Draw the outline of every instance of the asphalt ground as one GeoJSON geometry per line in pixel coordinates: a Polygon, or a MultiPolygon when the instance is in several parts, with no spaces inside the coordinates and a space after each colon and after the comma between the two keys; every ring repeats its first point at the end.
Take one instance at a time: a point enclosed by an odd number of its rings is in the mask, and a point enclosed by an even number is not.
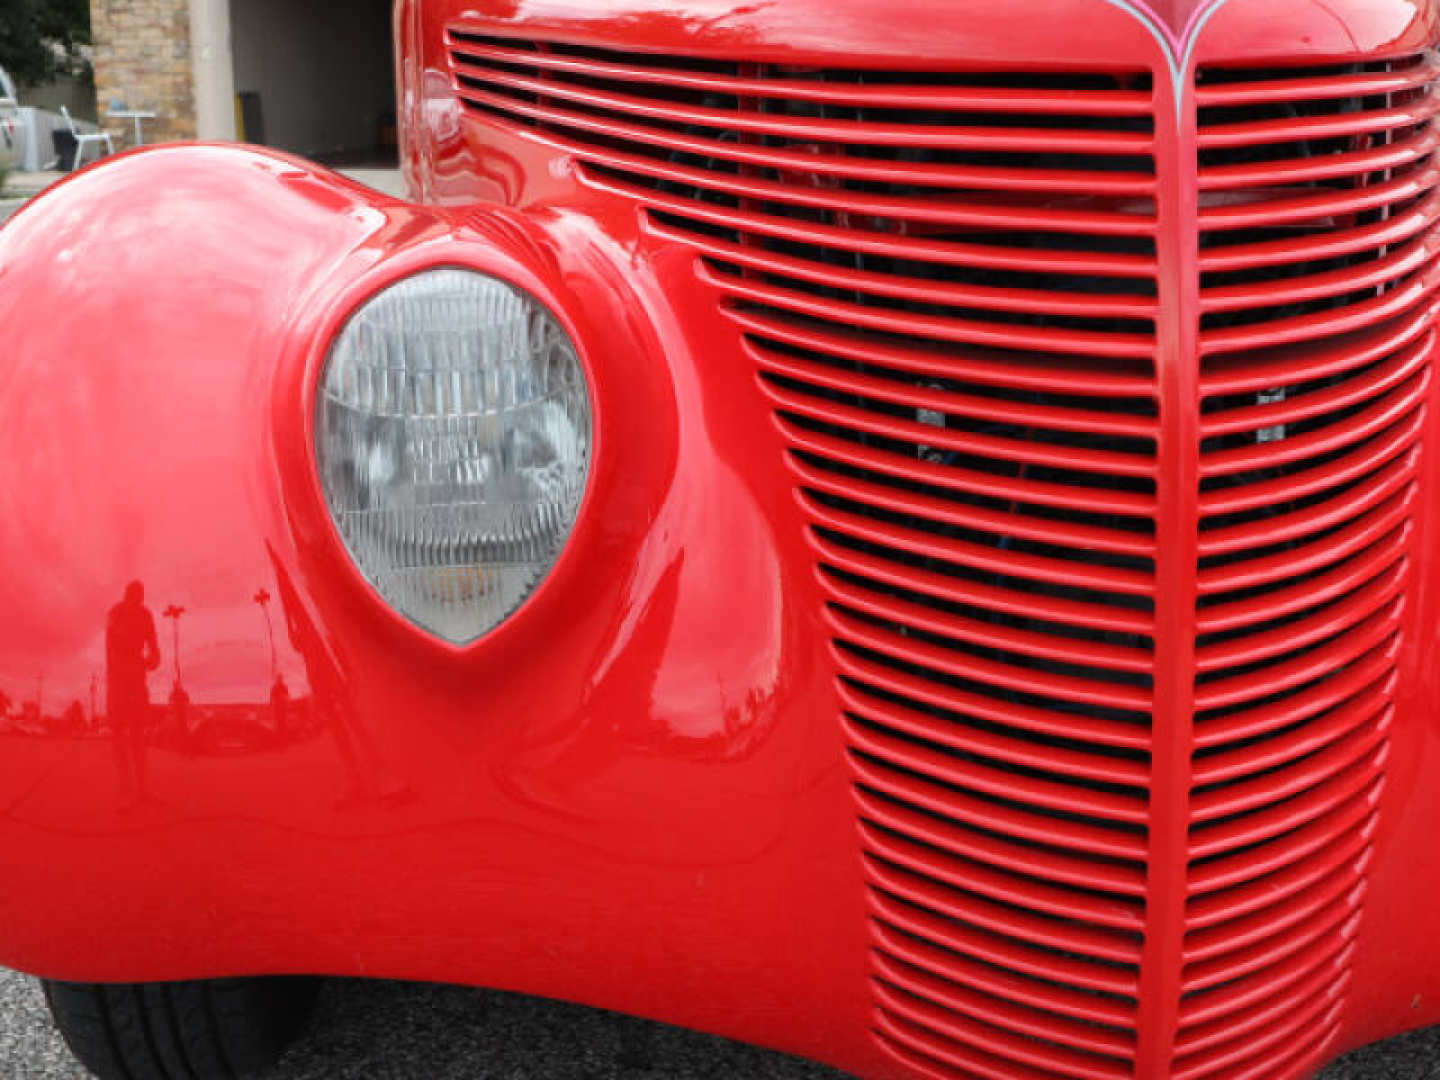
{"type": "MultiPolygon", "coordinates": [[[[720,1039],[583,1007],[481,990],[402,984],[327,981],[308,1032],[266,1080],[845,1080],[840,1073],[806,1062],[720,1039]]],[[[35,980],[0,969],[0,1077],[4,1080],[87,1080],[88,1075],[72,1060],[51,1023],[35,980]]],[[[1439,1026],[1360,1051],[1325,1070],[1317,1080],[1440,1080],[1440,1030],[1439,1026]]]]}

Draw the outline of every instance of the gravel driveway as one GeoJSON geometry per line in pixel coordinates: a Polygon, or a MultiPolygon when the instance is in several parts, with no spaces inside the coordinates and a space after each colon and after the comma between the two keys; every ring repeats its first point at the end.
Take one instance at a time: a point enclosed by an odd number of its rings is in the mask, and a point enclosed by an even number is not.
{"type": "MultiPolygon", "coordinates": [[[[411,985],[334,982],[327,984],[311,1032],[267,1080],[660,1080],[845,1080],[838,1073],[801,1061],[722,1040],[580,1007],[484,991],[411,985]]],[[[0,1076],[7,1080],[85,1080],[86,1076],[69,1058],[49,1021],[34,980],[0,970],[0,1076]]],[[[1327,1070],[1319,1080],[1440,1080],[1440,1027],[1360,1052],[1327,1070]]]]}

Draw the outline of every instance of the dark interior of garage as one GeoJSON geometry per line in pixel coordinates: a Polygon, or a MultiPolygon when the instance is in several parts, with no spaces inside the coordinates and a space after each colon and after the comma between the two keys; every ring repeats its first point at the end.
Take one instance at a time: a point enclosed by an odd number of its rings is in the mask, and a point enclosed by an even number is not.
{"type": "Polygon", "coordinates": [[[395,101],[390,0],[231,0],[231,18],[238,128],[241,139],[278,148],[331,164],[390,164],[395,160],[395,101]]]}

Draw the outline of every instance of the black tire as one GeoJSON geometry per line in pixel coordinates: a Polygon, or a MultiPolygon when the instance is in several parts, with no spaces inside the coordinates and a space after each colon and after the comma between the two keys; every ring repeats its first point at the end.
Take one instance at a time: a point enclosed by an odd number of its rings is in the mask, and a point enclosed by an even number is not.
{"type": "Polygon", "coordinates": [[[206,981],[111,985],[44,982],[45,996],[54,1020],[74,1055],[101,1080],[244,1080],[271,1066],[306,1023],[319,984],[310,979],[250,978],[206,981]]]}

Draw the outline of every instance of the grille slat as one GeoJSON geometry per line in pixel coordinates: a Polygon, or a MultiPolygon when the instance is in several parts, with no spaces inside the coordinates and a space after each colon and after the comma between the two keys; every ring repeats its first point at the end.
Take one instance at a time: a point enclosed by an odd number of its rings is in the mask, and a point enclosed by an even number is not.
{"type": "Polygon", "coordinates": [[[1408,544],[1410,531],[1408,526],[1404,526],[1372,547],[1324,572],[1268,593],[1261,599],[1248,597],[1208,607],[1203,611],[1198,624],[1199,633],[1207,635],[1230,632],[1296,615],[1315,605],[1330,602],[1355,590],[1402,557],[1408,544]]]}
{"type": "MultiPolygon", "coordinates": [[[[1202,938],[1207,929],[1232,920],[1241,920],[1257,912],[1284,911],[1298,897],[1315,887],[1333,873],[1351,874],[1366,862],[1371,830],[1366,821],[1365,808],[1360,807],[1350,829],[1341,834],[1341,839],[1320,845],[1282,870],[1267,877],[1260,888],[1239,887],[1198,896],[1190,905],[1190,924],[1202,938]]],[[[1235,926],[1231,926],[1225,936],[1235,932],[1235,926]]]]}
{"type": "MultiPolygon", "coordinates": [[[[1046,1070],[1041,1075],[1058,1074],[1084,1080],[1109,1080],[1126,1077],[1127,1071],[1122,1063],[1103,1060],[1022,1031],[1018,1036],[1005,1028],[981,1024],[965,1009],[969,998],[935,989],[931,976],[924,972],[902,973],[903,979],[877,979],[877,989],[882,1008],[948,1040],[953,1040],[957,1047],[951,1053],[963,1059],[978,1050],[1002,1059],[995,1076],[1008,1077],[1006,1062],[1046,1070]]],[[[1060,1034],[1050,1029],[1045,1034],[1060,1034]]]]}
{"type": "MultiPolygon", "coordinates": [[[[1000,587],[951,574],[943,574],[840,545],[817,533],[811,541],[825,564],[832,568],[911,592],[927,595],[944,602],[982,607],[1028,620],[1054,622],[1129,635],[1150,636],[1153,621],[1142,613],[1106,605],[1042,594],[1037,591],[1000,587]]],[[[1136,740],[1138,745],[1149,745],[1129,727],[1121,727],[1125,734],[1117,737],[1121,744],[1136,740]]],[[[1008,703],[1006,708],[1023,712],[1016,704],[1008,703]]]]}
{"type": "MultiPolygon", "coordinates": [[[[968,914],[975,902],[993,904],[1010,913],[1003,918],[992,913],[991,928],[1013,933],[1024,916],[1025,933],[1032,933],[1039,920],[1062,927],[1072,922],[1086,927],[1083,946],[1095,956],[1118,962],[1131,962],[1139,957],[1135,937],[1143,928],[1143,917],[1138,905],[1094,894],[1084,889],[1052,886],[1023,875],[990,868],[971,859],[880,827],[862,817],[861,834],[868,848],[896,866],[901,867],[955,893],[968,914]]],[[[1058,928],[1049,933],[1065,936],[1070,931],[1058,928]]]]}
{"type": "Polygon", "coordinates": [[[1395,282],[1426,264],[1433,254],[1428,237],[1423,236],[1384,249],[1382,254],[1357,267],[1345,267],[1313,274],[1255,281],[1207,289],[1202,297],[1202,310],[1207,313],[1240,311],[1258,307],[1267,308],[1328,298],[1386,286],[1395,282]]]}
{"type": "Polygon", "coordinates": [[[1104,434],[1145,440],[1153,434],[1153,424],[1144,417],[1083,407],[1059,406],[1010,397],[987,396],[946,387],[937,376],[929,385],[916,385],[915,379],[897,378],[893,372],[869,374],[775,350],[753,340],[747,344],[747,352],[762,370],[799,382],[919,410],[961,416],[991,424],[1060,431],[1104,434]]]}
{"type": "Polygon", "coordinates": [[[1432,118],[1440,106],[1440,97],[1429,92],[1413,103],[1395,107],[1237,123],[1210,124],[1202,126],[1197,140],[1201,150],[1275,145],[1340,137],[1348,139],[1422,124],[1432,118]]]}
{"type": "Polygon", "coordinates": [[[1003,901],[993,901],[956,885],[946,877],[947,870],[914,845],[888,838],[872,830],[866,834],[867,864],[883,889],[925,909],[961,924],[977,927],[1005,939],[1053,950],[1061,950],[1088,966],[1112,966],[1123,970],[1139,962],[1138,936],[1043,914],[1003,901]]]}
{"type": "Polygon", "coordinates": [[[1382,391],[1368,402],[1343,425],[1335,424],[1320,427],[1283,439],[1257,441],[1250,445],[1215,451],[1202,464],[1202,474],[1208,478],[1272,469],[1328,454],[1380,433],[1404,419],[1423,402],[1429,389],[1429,370],[1414,374],[1401,386],[1382,391]]]}
{"type": "Polygon", "coordinates": [[[1318,314],[1295,314],[1262,324],[1245,323],[1202,333],[1202,350],[1208,353],[1258,350],[1279,345],[1296,345],[1316,342],[1360,330],[1404,311],[1417,303],[1433,304],[1435,290],[1440,284],[1440,270],[1432,261],[1406,278],[1393,283],[1385,290],[1349,305],[1327,308],[1318,314]]]}
{"type": "Polygon", "coordinates": [[[1357,443],[1337,454],[1274,477],[1238,486],[1213,488],[1200,499],[1201,514],[1207,517],[1224,517],[1251,512],[1279,504],[1304,500],[1362,479],[1382,465],[1402,456],[1413,455],[1416,438],[1426,417],[1418,410],[1408,418],[1370,440],[1357,443]]]}
{"type": "Polygon", "coordinates": [[[1193,933],[1187,943],[1186,960],[1195,962],[1213,961],[1233,952],[1251,947],[1274,937],[1323,910],[1339,898],[1357,887],[1347,868],[1342,867],[1314,884],[1301,896],[1292,898],[1284,905],[1272,905],[1232,923],[1205,932],[1193,933]]]}
{"type": "MultiPolygon", "coordinates": [[[[1225,866],[1231,879],[1253,880],[1280,867],[1293,858],[1300,841],[1319,841],[1306,831],[1327,816],[1334,805],[1370,789],[1366,786],[1385,758],[1383,749],[1369,755],[1367,759],[1282,804],[1268,806],[1249,812],[1243,817],[1208,826],[1192,837],[1190,852],[1193,861],[1199,863],[1210,861],[1217,866],[1225,866]]],[[[1201,870],[1209,870],[1208,862],[1201,870]]]]}
{"type": "MultiPolygon", "coordinates": [[[[1210,992],[1199,999],[1201,1003],[1193,1011],[1197,1024],[1208,1026],[1247,1012],[1277,995],[1283,994],[1293,1010],[1295,1005],[1294,990],[1306,986],[1306,977],[1318,968],[1329,968],[1336,958],[1345,954],[1353,943],[1357,921],[1353,919],[1316,937],[1298,954],[1290,958],[1291,963],[1273,968],[1237,987],[1227,987],[1210,992]]],[[[1198,1070],[1214,1067],[1215,1061],[1202,1059],[1192,1066],[1198,1070]]],[[[1312,1036],[1319,1040],[1323,1033],[1311,1031],[1312,1036]]]]}
{"type": "Polygon", "coordinates": [[[989,543],[923,531],[873,516],[832,508],[808,495],[801,495],[801,506],[826,530],[878,551],[889,549],[934,561],[935,568],[959,567],[978,572],[988,572],[1020,580],[1119,595],[1123,600],[1116,606],[1127,606],[1122,598],[1146,596],[1151,588],[1150,579],[1142,572],[1100,564],[1074,563],[1050,555],[1000,549],[989,543]]]}
{"type": "MultiPolygon", "coordinates": [[[[799,425],[780,416],[778,426],[795,449],[789,460],[799,471],[803,462],[812,461],[823,467],[845,465],[899,482],[1013,504],[1012,509],[1035,513],[1089,512],[1129,522],[1148,520],[1154,513],[1154,499],[1136,492],[1112,488],[1087,488],[1060,482],[1034,479],[1030,476],[927,460],[923,457],[831,436],[799,425]]],[[[1132,537],[1121,549],[1132,554],[1144,554],[1132,537]]],[[[804,469],[805,476],[809,478],[815,469],[804,469]]]]}
{"type": "Polygon", "coordinates": [[[1217,594],[1225,596],[1245,590],[1271,586],[1288,578],[1297,579],[1328,568],[1375,543],[1408,521],[1416,498],[1415,486],[1411,485],[1340,529],[1317,540],[1310,540],[1285,550],[1245,561],[1202,568],[1199,575],[1201,593],[1208,598],[1217,594]]]}
{"type": "Polygon", "coordinates": [[[933,1012],[920,1014],[922,1018],[931,1018],[931,1023],[916,1023],[916,1007],[896,1002],[896,994],[881,986],[878,994],[893,1007],[878,1009],[877,1018],[881,1039],[893,1040],[901,1059],[913,1061],[923,1074],[949,1080],[1047,1080],[1058,1075],[1072,1075],[1038,1067],[986,1052],[935,1030],[936,1020],[933,1012]]]}
{"type": "Polygon", "coordinates": [[[1130,365],[1113,364],[1100,371],[1074,357],[1059,356],[1039,357],[1027,355],[1021,364],[1013,353],[979,348],[960,350],[946,349],[941,342],[920,342],[895,335],[863,335],[850,328],[812,324],[777,313],[727,307],[721,312],[757,339],[777,341],[854,363],[865,364],[975,383],[981,386],[1011,388],[1038,392],[1138,400],[1154,392],[1152,379],[1130,365]]]}
{"type": "Polygon", "coordinates": [[[1340,673],[1301,692],[1261,706],[1206,719],[1196,727],[1196,744],[1202,751],[1233,742],[1244,743],[1317,716],[1348,701],[1353,694],[1378,681],[1394,662],[1394,643],[1391,639],[1386,647],[1373,649],[1340,673]]]}
{"type": "Polygon", "coordinates": [[[874,1037],[895,1059],[932,1078],[1124,1078],[1163,1067],[1137,1033],[1142,977],[1178,1002],[1178,1034],[1162,1051],[1173,1077],[1286,1078],[1309,1071],[1333,1042],[1344,1007],[1396,703],[1440,271],[1433,235],[1440,213],[1435,56],[1411,55],[1313,67],[1206,67],[1195,73],[1199,253],[1194,400],[1168,400],[1187,380],[1160,379],[1161,220],[1155,102],[1149,72],[856,70],[616,50],[457,25],[448,34],[456,96],[476,120],[569,154],[588,194],[630,204],[648,241],[686,248],[773,416],[815,564],[871,902],[874,1037]],[[1172,671],[1156,687],[1157,646],[1176,646],[1171,517],[1194,512],[1194,578],[1177,607],[1194,623],[1178,704],[1172,671]],[[1157,902],[1184,906],[1173,970],[1157,981],[1148,936],[1157,902]],[[1195,418],[1194,491],[1176,493],[1170,411],[1195,418]],[[1185,739],[1181,792],[1151,790],[1178,759],[1166,739],[1185,739]],[[1176,860],[1184,888],[1162,892],[1154,859],[1176,860]],[[1160,828],[1159,800],[1185,806],[1184,830],[1160,828]]]}
{"type": "MultiPolygon", "coordinates": [[[[924,987],[926,996],[963,1015],[972,1016],[994,1027],[999,1027],[1039,1040],[1052,1040],[1058,1036],[1064,1038],[1064,1044],[1099,1055],[1123,1058],[1133,1052],[1133,1043],[1123,1035],[1092,1023],[1067,1023],[1048,1008],[1032,1009],[1017,1006],[1008,998],[997,994],[975,993],[967,982],[957,982],[934,973],[949,970],[943,959],[930,956],[918,957],[919,963],[908,962],[888,947],[877,949],[876,962],[881,978],[891,985],[924,987]]],[[[1079,1015],[1086,1020],[1094,1012],[1093,1007],[1079,1015]]]]}
{"type": "MultiPolygon", "coordinates": [[[[705,190],[713,197],[736,196],[824,207],[834,198],[838,209],[854,214],[965,225],[977,223],[977,210],[946,206],[944,190],[1032,193],[1063,191],[1077,196],[1095,194],[1136,199],[1154,198],[1154,179],[1146,172],[1096,171],[1074,168],[1021,172],[997,166],[871,158],[847,154],[821,156],[811,148],[797,149],[722,141],[688,132],[666,135],[664,156],[646,156],[656,149],[635,129],[590,123],[571,131],[562,122],[551,131],[541,126],[542,135],[562,146],[606,132],[603,145],[587,149],[586,158],[600,171],[705,190]],[[806,176],[824,179],[800,185],[768,180],[747,170],[788,177],[806,176]],[[722,169],[694,167],[685,163],[696,159],[725,165],[722,169]]],[[[498,110],[492,114],[497,121],[530,130],[545,122],[536,116],[510,116],[498,110]]],[[[1115,258],[1099,261],[1120,274],[1132,267],[1133,260],[1115,258]]],[[[1050,218],[1046,222],[1075,222],[1076,218],[1050,218]]]]}
{"type": "MultiPolygon", "coordinates": [[[[1151,703],[1145,688],[1115,683],[1106,683],[1036,665],[1023,666],[1002,660],[994,660],[915,638],[900,632],[900,628],[858,618],[833,606],[828,612],[829,620],[843,640],[884,657],[981,685],[998,686],[1015,693],[1046,697],[1057,702],[1091,704],[1099,707],[1144,712],[1151,703]]],[[[1145,815],[1143,808],[1132,815],[1143,822],[1145,815]]],[[[1063,800],[1057,808],[1066,808],[1063,800]]]]}
{"type": "MultiPolygon", "coordinates": [[[[652,120],[671,126],[692,125],[717,132],[736,131],[795,141],[894,147],[913,147],[1019,153],[1099,153],[1136,156],[1148,153],[1153,145],[1148,133],[1086,130],[1071,133],[1062,128],[1005,127],[1001,118],[987,125],[942,123],[898,124],[831,118],[820,112],[793,120],[785,114],[743,107],[722,108],[685,104],[683,99],[665,101],[552,79],[535,79],[510,72],[494,82],[495,76],[476,77],[474,68],[457,67],[466,95],[495,105],[494,95],[481,87],[497,87],[506,98],[518,92],[534,94],[548,105],[556,99],[587,109],[652,120]]],[[[1390,123],[1387,117],[1375,117],[1373,123],[1390,123]]]]}
{"type": "MultiPolygon", "coordinates": [[[[1046,878],[1082,889],[1136,897],[1143,896],[1146,886],[1144,876],[1137,868],[1116,864],[1104,864],[1052,848],[1041,849],[1011,841],[928,814],[911,809],[898,800],[889,800],[863,787],[857,792],[863,819],[887,830],[914,836],[937,849],[963,855],[992,867],[1010,868],[1027,877],[1046,878]]],[[[1134,928],[1133,911],[1126,908],[1123,925],[1134,928]]]]}
{"type": "Polygon", "coordinates": [[[1337,603],[1299,617],[1288,617],[1269,631],[1253,631],[1243,638],[1204,646],[1199,650],[1197,667],[1202,673],[1255,664],[1298,651],[1334,638],[1357,618],[1367,616],[1395,599],[1405,586],[1408,568],[1402,559],[1337,603]]]}
{"type": "Polygon", "coordinates": [[[890,762],[872,752],[868,733],[845,721],[846,734],[855,740],[857,752],[851,755],[854,769],[864,790],[872,790],[894,800],[912,804],[934,814],[1025,842],[1082,852],[1106,860],[1144,863],[1145,845],[1133,830],[1118,829],[1099,820],[1073,820],[1047,814],[1051,808],[1041,803],[1032,808],[1011,798],[1008,789],[1000,790],[985,783],[986,777],[978,774],[969,778],[973,793],[941,778],[930,779],[904,762],[890,762]]]}
{"type": "Polygon", "coordinates": [[[1064,949],[1051,949],[1038,942],[990,932],[977,922],[948,918],[927,906],[924,894],[907,896],[904,881],[866,857],[865,869],[873,889],[872,900],[878,924],[936,944],[939,949],[1036,980],[1047,1007],[1059,1008],[1076,997],[1093,999],[1096,1009],[1118,1024],[1133,1025],[1133,998],[1138,992],[1138,982],[1124,966],[1092,962],[1064,949]],[[1044,993],[1053,987],[1056,994],[1044,993]]]}
{"type": "Polygon", "coordinates": [[[1015,629],[993,619],[969,617],[879,590],[871,589],[827,573],[823,579],[837,607],[875,619],[904,625],[927,634],[990,651],[999,650],[1020,658],[1039,658],[1095,670],[1097,679],[1103,680],[1106,672],[1125,673],[1147,673],[1150,667],[1148,650],[1088,640],[1049,631],[1038,624],[1032,629],[1015,629]]]}
{"type": "Polygon", "coordinates": [[[1274,1025],[1253,1039],[1230,1042],[1223,1050],[1208,1056],[1206,1060],[1189,1067],[1182,1061],[1174,1073],[1176,1080],[1199,1080],[1204,1077],[1229,1074],[1221,1071],[1251,1064],[1248,1075],[1275,1075],[1264,1070],[1272,1068],[1270,1057],[1277,1050],[1283,1053],[1296,1037],[1317,1030],[1327,1033],[1336,1026],[1344,1004],[1336,999],[1330,991],[1318,991],[1307,998],[1296,998],[1301,1004],[1294,1006],[1280,1023],[1274,1025]]]}
{"type": "Polygon", "coordinates": [[[905,738],[927,742],[941,751],[950,750],[1001,765],[1012,765],[1046,774],[1053,779],[1073,778],[1094,781],[1101,785],[1143,787],[1147,777],[1137,763],[1065,745],[1017,738],[1018,733],[1008,733],[956,723],[953,718],[900,705],[847,683],[841,687],[841,695],[853,718],[905,738]]]}
{"type": "Polygon", "coordinates": [[[880,480],[872,481],[837,471],[841,463],[835,462],[836,470],[817,468],[797,460],[792,463],[792,468],[810,490],[852,500],[863,500],[868,505],[916,519],[925,519],[927,525],[942,523],[1045,543],[1087,548],[1120,556],[1150,557],[1155,548],[1149,537],[1124,530],[1093,527],[1061,531],[1049,518],[1012,511],[995,511],[955,500],[947,500],[887,484],[880,480]]]}
{"type": "MultiPolygon", "coordinates": [[[[1434,313],[1432,304],[1416,305],[1397,319],[1319,344],[1309,343],[1291,347],[1279,354],[1247,353],[1211,357],[1200,374],[1203,395],[1208,398],[1224,395],[1260,394],[1288,384],[1301,384],[1361,369],[1420,338],[1432,343],[1431,319],[1434,313]]],[[[1211,493],[1202,492],[1203,499],[1211,493]]]]}
{"type": "Polygon", "coordinates": [[[1409,346],[1380,363],[1366,379],[1353,379],[1295,396],[1229,410],[1223,414],[1206,418],[1202,423],[1202,436],[1209,438],[1314,420],[1364,402],[1365,398],[1388,391],[1411,377],[1427,363],[1430,343],[1428,339],[1413,346],[1409,346]]]}
{"type": "MultiPolygon", "coordinates": [[[[1258,199],[1253,193],[1243,201],[1219,202],[1200,208],[1200,226],[1205,232],[1265,228],[1283,225],[1292,226],[1325,218],[1340,218],[1395,207],[1427,194],[1435,183],[1436,171],[1427,155],[1421,165],[1388,180],[1370,185],[1322,188],[1306,186],[1273,189],[1278,195],[1258,199]]],[[[1363,172],[1352,174],[1355,179],[1362,179],[1370,174],[1363,172]]]]}
{"type": "Polygon", "coordinates": [[[644,62],[665,59],[641,54],[618,54],[592,48],[557,46],[567,51],[537,48],[534,43],[452,31],[450,35],[459,68],[471,67],[470,61],[493,62],[520,68],[538,68],[624,84],[643,83],[715,94],[799,99],[806,102],[876,109],[1014,112],[1028,116],[1040,105],[1053,114],[1148,116],[1151,107],[1148,93],[1116,91],[1090,92],[1069,84],[1046,94],[1032,86],[928,85],[909,82],[903,74],[887,76],[883,82],[869,81],[876,73],[856,73],[852,82],[837,78],[757,78],[733,76],[719,70],[700,70],[702,63],[695,62],[691,71],[679,66],[651,67],[644,62]]]}
{"type": "MultiPolygon", "coordinates": [[[[1315,722],[1276,737],[1260,746],[1248,745],[1213,753],[1198,760],[1195,771],[1195,782],[1202,786],[1230,782],[1298,760],[1349,733],[1373,719],[1374,703],[1368,698],[1362,702],[1347,701],[1315,722]]],[[[1380,693],[1383,700],[1390,700],[1393,689],[1394,674],[1386,678],[1387,687],[1380,693]]]]}
{"type": "Polygon", "coordinates": [[[1324,848],[1335,833],[1358,825],[1373,811],[1380,784],[1377,779],[1346,796],[1342,792],[1339,807],[1327,809],[1323,799],[1313,799],[1298,808],[1289,820],[1302,823],[1284,836],[1285,821],[1277,827],[1274,821],[1260,823],[1250,831],[1232,828],[1227,836],[1224,829],[1212,829],[1217,834],[1207,839],[1207,848],[1194,852],[1195,856],[1210,860],[1193,868],[1190,878],[1191,895],[1198,897],[1244,884],[1249,884],[1301,861],[1307,856],[1324,848]],[[1270,848],[1261,859],[1243,848],[1283,834],[1286,843],[1280,849],[1270,848]]]}
{"type": "MultiPolygon", "coordinates": [[[[1200,262],[1203,273],[1300,264],[1360,253],[1365,254],[1411,240],[1427,232],[1440,216],[1440,196],[1429,195],[1412,207],[1374,222],[1350,228],[1285,238],[1224,245],[1202,252],[1200,262]]],[[[1433,141],[1423,149],[1427,153],[1434,150],[1433,141]]]]}
{"type": "MultiPolygon", "coordinates": [[[[934,307],[985,308],[1022,315],[1085,318],[1153,319],[1156,309],[1153,297],[1121,293],[1087,297],[1027,287],[998,287],[964,282],[958,269],[933,268],[934,278],[861,270],[832,261],[835,248],[814,248],[806,257],[788,256],[708,236],[684,238],[714,257],[717,263],[876,299],[909,301],[934,307]]],[[[675,231],[657,226],[656,233],[675,235],[675,231]]],[[[1037,274],[1041,265],[1038,259],[1029,269],[1037,274]]]]}
{"type": "Polygon", "coordinates": [[[840,299],[798,287],[794,279],[756,279],[719,271],[709,264],[701,264],[700,279],[729,293],[733,298],[774,311],[811,318],[843,326],[854,326],[930,340],[1055,353],[1131,359],[1149,358],[1154,346],[1150,335],[1125,330],[1101,331],[1051,324],[1043,325],[987,318],[983,312],[968,309],[964,315],[935,315],[928,310],[893,306],[867,306],[862,295],[852,299],[840,299]]]}
{"type": "Polygon", "coordinates": [[[1271,104],[1290,105],[1297,102],[1335,100],[1338,86],[1351,99],[1380,96],[1425,88],[1440,75],[1440,66],[1428,55],[1397,63],[1383,62],[1369,65],[1373,70],[1343,73],[1339,78],[1330,73],[1302,74],[1291,78],[1282,68],[1267,72],[1217,70],[1209,73],[1209,81],[1202,81],[1196,88],[1197,102],[1201,108],[1248,106],[1271,104]],[[1255,74],[1275,76],[1254,79],[1255,74]]]}
{"type": "MultiPolygon", "coordinates": [[[[1344,150],[1317,157],[1305,157],[1276,161],[1243,162],[1210,166],[1201,172],[1199,185],[1202,192],[1285,185],[1297,186],[1314,182],[1369,176],[1400,170],[1428,159],[1438,143],[1434,129],[1428,125],[1416,131],[1361,150],[1344,150]]],[[[1323,233],[1313,237],[1295,239],[1297,244],[1323,239],[1323,233]]]]}
{"type": "Polygon", "coordinates": [[[1055,984],[971,959],[877,920],[874,935],[878,961],[883,965],[897,963],[914,970],[928,972],[948,982],[978,990],[992,998],[1024,1006],[1042,1015],[1017,1023],[1016,1029],[1030,1033],[1031,1024],[1053,1024],[1055,1017],[1063,1018],[1059,1027],[1044,1030],[1066,1032],[1072,1044],[1106,1054],[1125,1055],[1133,1046],[1133,1037],[1126,1030],[1131,1018],[1127,1009],[1100,993],[1076,991],[1064,992],[1055,984]],[[1074,1026],[1063,1024],[1065,1018],[1084,1021],[1074,1026]]]}
{"type": "Polygon", "coordinates": [[[1257,529],[1255,521],[1217,528],[1206,535],[1200,547],[1202,557],[1232,556],[1256,548],[1271,550],[1277,545],[1321,533],[1328,529],[1346,524],[1406,488],[1414,474],[1417,456],[1412,447],[1379,467],[1364,479],[1321,502],[1281,512],[1263,522],[1264,530],[1257,529]]]}
{"type": "Polygon", "coordinates": [[[1341,956],[1314,968],[1295,986],[1291,995],[1227,1017],[1224,1021],[1194,1028],[1184,1034],[1177,1044],[1177,1076],[1181,1075],[1188,1057],[1204,1054],[1200,1067],[1222,1067],[1229,1062],[1229,1046],[1253,1046],[1258,1033],[1269,1033],[1279,1028],[1285,1033],[1279,1041],[1292,1038],[1297,1031],[1310,1025],[1302,1021],[1292,1026],[1287,1022],[1295,1016],[1294,1001],[1312,1001],[1318,997],[1337,1002],[1342,1001],[1350,980],[1350,974],[1344,963],[1345,955],[1342,951],[1341,956]],[[1218,1049],[1219,1053],[1205,1053],[1218,1049]]]}
{"type": "Polygon", "coordinates": [[[1384,740],[1389,704],[1377,702],[1378,708],[1364,710],[1366,714],[1359,726],[1345,734],[1334,743],[1300,760],[1272,770],[1264,777],[1227,780],[1218,789],[1197,795],[1193,803],[1197,838],[1204,836],[1203,826],[1213,820],[1284,807],[1287,813],[1293,815],[1298,805],[1294,798],[1348,774],[1357,761],[1370,754],[1384,740]]]}

